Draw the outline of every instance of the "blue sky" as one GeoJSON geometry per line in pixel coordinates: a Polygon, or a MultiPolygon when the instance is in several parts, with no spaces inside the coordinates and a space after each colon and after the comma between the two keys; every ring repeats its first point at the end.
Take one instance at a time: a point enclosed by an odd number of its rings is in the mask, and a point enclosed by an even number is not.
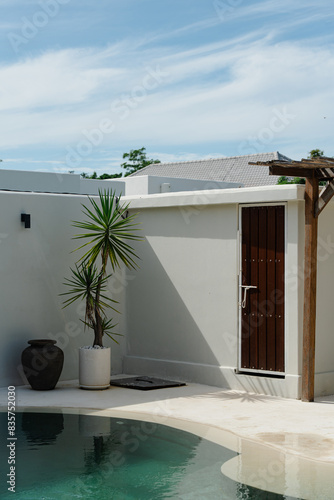
{"type": "Polygon", "coordinates": [[[238,155],[277,150],[295,159],[305,157],[310,149],[321,148],[329,156],[334,156],[333,128],[334,124],[333,84],[334,80],[334,9],[329,0],[308,1],[290,0],[57,0],[0,0],[0,95],[1,117],[0,150],[1,168],[65,172],[119,173],[122,153],[145,146],[150,158],[171,161],[238,155]]]}

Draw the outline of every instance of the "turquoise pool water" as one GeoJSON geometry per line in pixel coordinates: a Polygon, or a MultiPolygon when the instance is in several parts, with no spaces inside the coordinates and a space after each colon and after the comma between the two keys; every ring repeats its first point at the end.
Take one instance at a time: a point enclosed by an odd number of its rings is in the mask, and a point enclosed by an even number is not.
{"type": "MultiPolygon", "coordinates": [[[[18,412],[16,416],[16,430],[15,459],[16,483],[15,494],[8,492],[5,478],[9,471],[7,447],[3,440],[0,453],[0,468],[1,476],[0,499],[31,500],[66,500],[74,499],[125,500],[192,499],[211,500],[291,500],[292,498],[255,489],[228,479],[221,472],[221,465],[235,456],[235,452],[190,433],[158,424],[126,419],[70,414],[18,412]]],[[[7,413],[0,413],[1,436],[7,436],[7,413]]]]}

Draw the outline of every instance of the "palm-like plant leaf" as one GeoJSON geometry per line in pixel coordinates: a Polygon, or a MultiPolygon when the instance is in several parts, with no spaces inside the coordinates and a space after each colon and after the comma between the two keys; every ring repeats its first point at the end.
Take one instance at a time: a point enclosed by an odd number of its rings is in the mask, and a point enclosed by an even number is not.
{"type": "Polygon", "coordinates": [[[78,228],[85,230],[87,232],[76,235],[74,239],[90,239],[76,250],[89,246],[91,247],[80,259],[89,264],[94,264],[101,254],[103,259],[109,259],[113,270],[119,267],[122,261],[129,268],[137,268],[135,261],[138,257],[131,247],[123,240],[141,240],[140,236],[136,234],[138,224],[133,222],[136,214],[123,218],[128,209],[129,205],[120,206],[120,199],[116,201],[116,196],[108,191],[103,193],[99,191],[100,208],[94,199],[89,198],[93,211],[83,204],[83,210],[88,220],[84,222],[74,221],[73,225],[78,228]]]}
{"type": "MultiPolygon", "coordinates": [[[[63,296],[69,295],[70,297],[64,301],[64,308],[71,304],[77,300],[88,300],[92,301],[94,305],[96,295],[96,291],[99,283],[99,274],[95,266],[80,266],[76,265],[76,270],[70,268],[73,275],[72,279],[69,278],[65,278],[64,285],[72,287],[69,291],[59,294],[63,296]]],[[[102,298],[99,303],[102,308],[107,307],[119,312],[109,303],[111,302],[117,304],[119,301],[114,300],[102,293],[101,292],[100,298],[102,298]]],[[[108,275],[101,278],[101,290],[103,293],[107,289],[106,285],[108,280],[111,275],[108,275]]]]}
{"type": "MultiPolygon", "coordinates": [[[[112,320],[108,320],[105,316],[102,320],[101,326],[103,334],[105,334],[112,340],[116,343],[119,344],[119,342],[114,338],[112,337],[117,336],[122,336],[122,334],[113,331],[114,327],[118,325],[114,323],[113,325],[112,320]]],[[[81,320],[85,325],[86,326],[92,329],[93,329],[93,326],[89,323],[85,321],[81,320]]]]}
{"type": "Polygon", "coordinates": [[[113,320],[108,320],[105,318],[103,318],[102,324],[102,328],[103,334],[105,334],[112,340],[116,343],[119,344],[119,342],[114,338],[115,334],[117,336],[122,336],[122,334],[114,332],[113,330],[117,324],[113,324],[112,321],[113,320]]]}

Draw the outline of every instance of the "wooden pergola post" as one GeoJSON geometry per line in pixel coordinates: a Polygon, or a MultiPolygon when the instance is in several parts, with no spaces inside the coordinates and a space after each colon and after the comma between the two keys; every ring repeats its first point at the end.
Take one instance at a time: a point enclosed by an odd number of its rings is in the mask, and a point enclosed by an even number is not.
{"type": "Polygon", "coordinates": [[[304,268],[304,304],[303,327],[303,356],[302,379],[302,401],[314,401],[315,350],[316,310],[317,258],[318,218],[315,214],[315,208],[318,201],[319,193],[319,181],[314,174],[311,178],[306,178],[305,197],[305,245],[304,268]]]}

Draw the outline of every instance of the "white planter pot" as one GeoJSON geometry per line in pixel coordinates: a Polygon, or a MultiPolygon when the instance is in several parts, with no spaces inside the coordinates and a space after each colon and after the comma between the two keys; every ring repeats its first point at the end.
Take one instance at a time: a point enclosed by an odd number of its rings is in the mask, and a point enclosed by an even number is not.
{"type": "Polygon", "coordinates": [[[111,363],[111,356],[110,347],[101,349],[89,349],[83,347],[79,349],[79,384],[82,389],[107,389],[110,385],[111,363]]]}

